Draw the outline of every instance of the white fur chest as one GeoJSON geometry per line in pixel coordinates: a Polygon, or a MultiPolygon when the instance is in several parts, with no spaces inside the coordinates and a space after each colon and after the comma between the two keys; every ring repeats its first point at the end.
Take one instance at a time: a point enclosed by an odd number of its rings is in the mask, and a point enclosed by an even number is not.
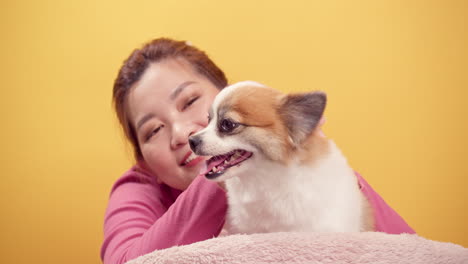
{"type": "Polygon", "coordinates": [[[225,182],[228,191],[229,209],[226,227],[230,233],[249,233],[295,231],[333,232],[360,231],[362,224],[362,199],[360,191],[357,186],[354,174],[347,164],[345,159],[340,154],[332,152],[327,158],[321,161],[319,167],[308,167],[300,166],[286,167],[279,164],[264,161],[263,164],[259,164],[251,175],[240,175],[225,182]]]}

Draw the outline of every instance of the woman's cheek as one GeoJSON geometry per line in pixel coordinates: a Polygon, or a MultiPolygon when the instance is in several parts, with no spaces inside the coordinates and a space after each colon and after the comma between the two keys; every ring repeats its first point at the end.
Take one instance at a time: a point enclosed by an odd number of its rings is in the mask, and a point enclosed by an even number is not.
{"type": "Polygon", "coordinates": [[[147,164],[151,169],[153,173],[159,170],[158,166],[159,167],[165,163],[164,158],[165,157],[164,153],[159,153],[159,151],[153,146],[146,146],[145,150],[143,152],[143,156],[147,164]]]}

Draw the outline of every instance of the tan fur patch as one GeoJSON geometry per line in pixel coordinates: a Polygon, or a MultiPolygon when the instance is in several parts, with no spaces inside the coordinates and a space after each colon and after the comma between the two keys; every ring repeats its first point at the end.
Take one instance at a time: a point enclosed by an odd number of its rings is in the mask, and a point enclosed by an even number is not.
{"type": "MultiPolygon", "coordinates": [[[[272,159],[285,164],[295,157],[299,158],[300,163],[304,164],[311,165],[323,155],[326,155],[329,151],[328,139],[322,137],[315,132],[308,137],[301,146],[296,146],[291,142],[290,137],[283,121],[276,110],[278,110],[281,99],[286,95],[276,90],[266,87],[252,87],[247,86],[236,89],[227,99],[223,104],[231,111],[225,115],[245,125],[255,127],[260,127],[268,130],[269,135],[262,135],[266,142],[257,142],[270,153],[282,153],[277,155],[273,155],[272,159]]],[[[256,139],[263,138],[256,135],[251,135],[252,139],[256,139]]],[[[244,134],[245,137],[250,137],[244,134]]]]}
{"type": "Polygon", "coordinates": [[[245,125],[248,131],[242,137],[250,138],[258,144],[262,144],[262,148],[271,159],[283,163],[287,163],[288,156],[290,145],[288,141],[288,134],[276,110],[278,106],[278,102],[282,95],[280,91],[265,87],[252,87],[247,86],[240,87],[234,91],[232,95],[224,103],[231,112],[225,114],[245,125]],[[262,129],[255,130],[255,126],[262,129]],[[258,141],[263,138],[265,141],[258,141]],[[249,133],[255,133],[250,136],[249,133]],[[254,129],[248,129],[250,127],[254,129]]]}
{"type": "Polygon", "coordinates": [[[299,157],[301,164],[312,166],[314,165],[314,163],[322,157],[328,154],[330,150],[329,142],[328,139],[320,135],[319,135],[318,131],[313,132],[304,142],[299,150],[299,157]]]}
{"type": "Polygon", "coordinates": [[[278,119],[275,111],[271,111],[276,108],[277,97],[281,95],[281,93],[275,90],[269,88],[249,87],[239,87],[232,95],[226,105],[231,105],[232,110],[238,113],[242,117],[242,121],[249,124],[249,125],[263,127],[274,126],[278,119]]]}

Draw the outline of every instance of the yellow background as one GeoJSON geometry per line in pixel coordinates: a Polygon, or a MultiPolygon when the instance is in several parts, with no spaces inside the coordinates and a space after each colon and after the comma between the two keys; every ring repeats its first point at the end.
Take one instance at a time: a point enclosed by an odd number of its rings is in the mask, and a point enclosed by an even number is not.
{"type": "Polygon", "coordinates": [[[468,246],[467,180],[468,176],[468,113],[466,105],[468,85],[468,1],[287,1],[100,1],[19,0],[0,2],[1,48],[0,78],[1,139],[1,259],[5,263],[100,263],[99,250],[102,239],[102,224],[109,191],[113,183],[132,163],[131,150],[126,146],[111,107],[111,89],[119,66],[134,48],[155,37],[166,36],[188,40],[206,51],[225,71],[231,82],[248,79],[262,82],[285,91],[322,90],[328,93],[327,122],[323,130],[340,146],[354,168],[425,238],[468,246]]]}

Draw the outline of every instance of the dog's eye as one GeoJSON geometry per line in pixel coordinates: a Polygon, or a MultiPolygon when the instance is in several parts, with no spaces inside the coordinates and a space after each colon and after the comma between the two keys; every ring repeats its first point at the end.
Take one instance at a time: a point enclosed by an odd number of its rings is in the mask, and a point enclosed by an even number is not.
{"type": "Polygon", "coordinates": [[[228,119],[224,119],[220,122],[219,127],[220,132],[226,133],[233,132],[231,131],[238,127],[239,124],[232,121],[228,119]]]}

